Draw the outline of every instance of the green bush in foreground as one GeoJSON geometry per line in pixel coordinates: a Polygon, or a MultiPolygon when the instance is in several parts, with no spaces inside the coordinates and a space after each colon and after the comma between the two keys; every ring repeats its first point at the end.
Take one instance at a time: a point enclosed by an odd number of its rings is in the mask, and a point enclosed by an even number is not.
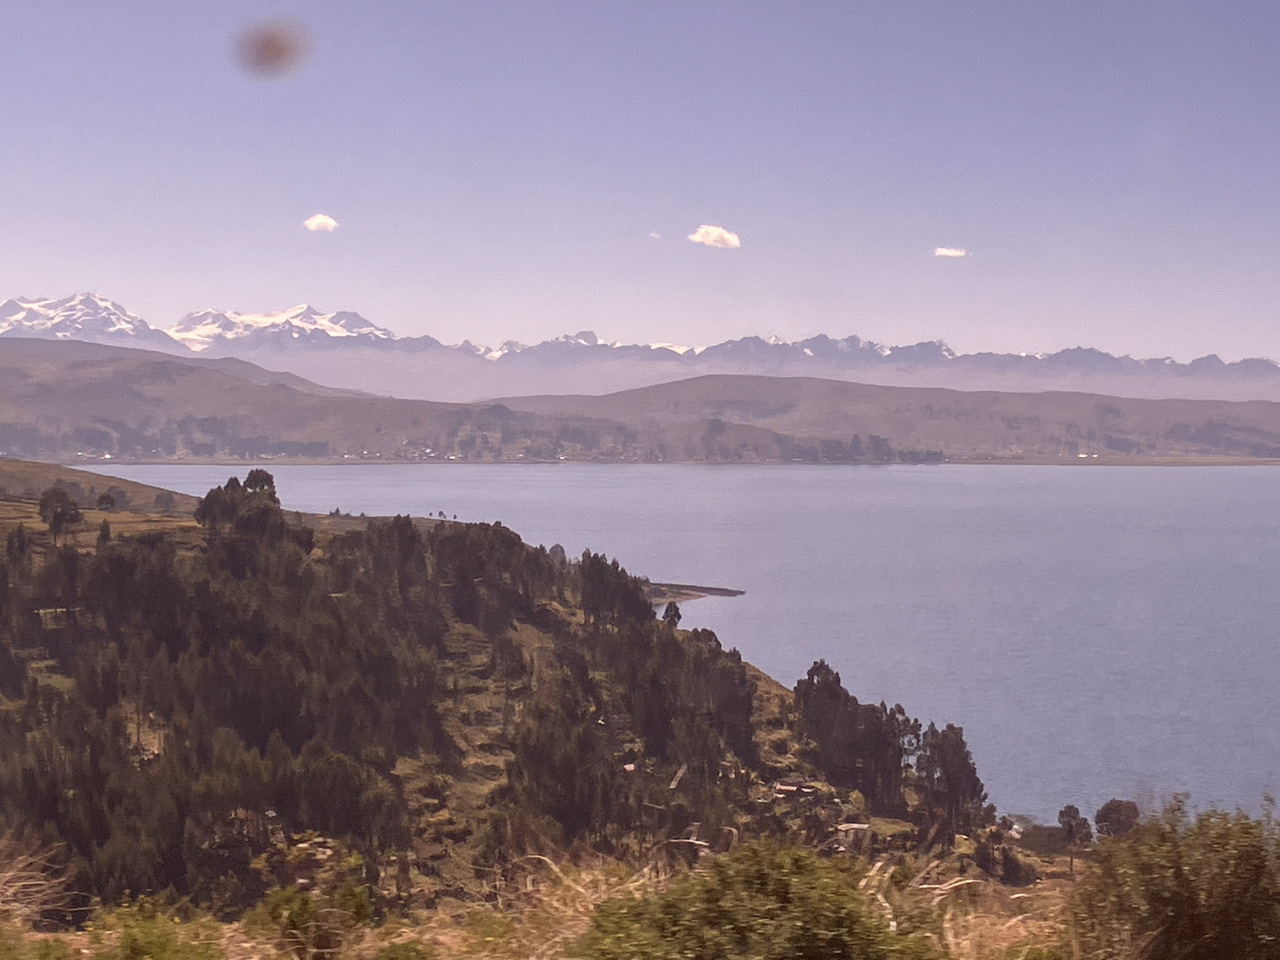
{"type": "Polygon", "coordinates": [[[148,899],[142,898],[133,903],[121,906],[104,918],[103,928],[119,930],[116,945],[94,953],[102,960],[226,960],[226,954],[220,945],[221,931],[217,925],[207,919],[184,923],[160,910],[148,899]]]}
{"type": "Polygon", "coordinates": [[[45,937],[32,935],[28,928],[0,927],[0,960],[77,960],[84,955],[99,960],[226,960],[226,952],[220,947],[221,929],[206,918],[186,923],[156,908],[153,902],[144,898],[109,912],[98,913],[92,926],[90,950],[74,946],[61,936],[45,937]]]}
{"type": "Polygon", "coordinates": [[[1074,933],[1082,955],[1091,958],[1176,958],[1182,960],[1274,960],[1280,956],[1280,830],[1269,809],[1262,819],[1210,810],[1191,819],[1183,801],[1177,800],[1161,816],[1122,836],[1103,840],[1094,851],[1092,867],[1077,887],[1074,899],[1074,933]]]}
{"type": "Polygon", "coordinates": [[[596,960],[820,960],[921,960],[937,955],[920,939],[891,933],[857,890],[857,879],[847,864],[821,860],[808,851],[758,842],[715,860],[693,874],[672,883],[666,892],[639,899],[606,903],[597,909],[589,932],[578,945],[578,955],[596,960]]]}

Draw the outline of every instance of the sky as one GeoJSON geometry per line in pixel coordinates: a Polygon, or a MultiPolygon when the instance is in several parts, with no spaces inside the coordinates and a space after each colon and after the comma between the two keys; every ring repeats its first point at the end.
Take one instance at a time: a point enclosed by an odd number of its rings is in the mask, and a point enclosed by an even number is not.
{"type": "Polygon", "coordinates": [[[743,336],[857,335],[891,345],[941,338],[958,351],[1037,352],[1081,345],[1140,356],[1280,356],[1280,6],[1265,2],[858,0],[791,2],[396,2],[67,2],[0,5],[0,35],[6,38],[0,98],[0,296],[59,297],[87,289],[111,297],[158,328],[204,306],[258,313],[306,302],[325,310],[353,310],[403,336],[429,334],[447,342],[531,342],[590,328],[606,339],[700,345],[743,336]],[[307,38],[295,69],[267,77],[246,67],[237,41],[264,22],[285,19],[307,38]]]}

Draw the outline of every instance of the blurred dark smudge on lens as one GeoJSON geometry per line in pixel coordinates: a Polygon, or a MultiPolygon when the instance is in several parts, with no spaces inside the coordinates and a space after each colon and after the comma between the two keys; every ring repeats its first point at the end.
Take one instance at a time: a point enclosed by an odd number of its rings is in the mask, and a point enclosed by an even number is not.
{"type": "Polygon", "coordinates": [[[305,62],[311,47],[311,36],[305,25],[299,21],[290,19],[273,19],[256,22],[244,28],[235,38],[235,51],[236,61],[246,73],[256,77],[274,79],[290,74],[305,62]]]}

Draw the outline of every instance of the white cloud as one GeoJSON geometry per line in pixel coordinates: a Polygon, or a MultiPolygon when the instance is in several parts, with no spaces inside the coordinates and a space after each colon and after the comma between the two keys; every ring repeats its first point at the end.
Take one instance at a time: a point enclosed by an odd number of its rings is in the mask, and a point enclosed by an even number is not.
{"type": "Polygon", "coordinates": [[[934,251],[934,257],[959,258],[963,258],[968,256],[967,250],[962,248],[937,247],[934,251]]]}
{"type": "Polygon", "coordinates": [[[689,240],[709,247],[727,249],[739,248],[741,244],[738,235],[719,226],[703,224],[692,234],[688,235],[689,240]]]}
{"type": "Polygon", "coordinates": [[[650,232],[648,235],[649,238],[656,240],[661,240],[661,235],[656,232],[650,232]]]}
{"type": "Polygon", "coordinates": [[[338,228],[338,222],[328,214],[318,213],[304,220],[304,225],[308,231],[315,232],[319,231],[324,232],[331,232],[338,228]]]}

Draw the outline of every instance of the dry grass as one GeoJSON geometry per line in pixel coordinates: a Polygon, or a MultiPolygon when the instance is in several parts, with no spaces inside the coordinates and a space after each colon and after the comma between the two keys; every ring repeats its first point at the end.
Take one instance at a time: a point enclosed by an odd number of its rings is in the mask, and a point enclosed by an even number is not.
{"type": "Polygon", "coordinates": [[[1066,910],[1066,892],[1059,886],[1038,888],[1020,893],[989,882],[967,891],[954,890],[940,891],[940,899],[936,903],[943,911],[942,923],[944,944],[951,955],[959,960],[981,960],[998,957],[1017,957],[1019,947],[1024,957],[1032,947],[1047,947],[1061,942],[1066,910]]]}
{"type": "MultiPolygon", "coordinates": [[[[454,916],[438,914],[419,927],[406,927],[383,938],[370,938],[353,954],[366,958],[387,942],[414,941],[435,950],[436,955],[514,960],[557,960],[587,931],[594,909],[608,899],[641,896],[664,889],[672,873],[657,863],[641,871],[627,872],[616,866],[577,869],[534,855],[523,860],[531,869],[520,882],[492,887],[493,904],[479,905],[454,916]]],[[[860,887],[882,913],[891,928],[923,932],[954,960],[1012,960],[1061,943],[1067,921],[1066,907],[1069,884],[1053,882],[1030,888],[1009,888],[987,878],[964,877],[936,880],[948,865],[935,861],[924,865],[905,883],[887,860],[873,864],[860,887]]]]}
{"type": "MultiPolygon", "coordinates": [[[[491,902],[437,911],[401,920],[391,920],[376,929],[347,929],[338,956],[352,960],[372,960],[380,950],[397,943],[421,946],[430,956],[506,960],[557,960],[587,931],[593,910],[604,900],[641,895],[664,886],[669,873],[657,865],[634,873],[615,867],[575,868],[541,856],[529,856],[517,862],[528,869],[518,880],[489,886],[491,902]]],[[[280,938],[240,923],[225,925],[221,945],[230,960],[291,955],[280,938]]]]}
{"type": "Polygon", "coordinates": [[[594,908],[605,900],[639,895],[662,888],[670,874],[657,864],[634,873],[615,866],[579,869],[561,865],[544,856],[525,856],[520,862],[529,868],[522,881],[495,887],[495,907],[476,907],[459,921],[439,918],[426,925],[424,942],[434,947],[441,956],[491,957],[505,960],[553,960],[564,955],[565,951],[587,931],[594,908]]]}
{"type": "Polygon", "coordinates": [[[8,833],[0,836],[0,920],[9,923],[29,923],[37,919],[46,911],[55,910],[66,905],[67,897],[64,882],[50,850],[38,847],[8,833]]]}
{"type": "Polygon", "coordinates": [[[947,876],[954,864],[950,861],[934,861],[908,869],[915,874],[904,881],[902,867],[893,870],[887,860],[874,864],[858,886],[879,908],[892,929],[922,931],[954,960],[1013,960],[1031,953],[1033,947],[1048,948],[1060,943],[1065,929],[1069,884],[1059,882],[1043,883],[1027,888],[1009,888],[985,876],[947,876]]]}
{"type": "MultiPolygon", "coordinates": [[[[665,889],[672,872],[658,862],[640,871],[627,871],[615,865],[575,867],[541,856],[528,856],[517,862],[528,869],[515,879],[488,885],[489,901],[387,922],[378,928],[360,928],[346,922],[334,957],[369,960],[391,944],[415,944],[434,957],[485,958],[495,960],[559,960],[588,929],[594,909],[605,900],[640,896],[665,889]]],[[[894,930],[922,932],[954,960],[1016,960],[1035,955],[1032,950],[1060,945],[1067,927],[1067,882],[1055,882],[1022,889],[1004,887],[984,877],[941,877],[950,865],[938,861],[907,868],[915,874],[904,881],[902,868],[882,860],[871,867],[859,886],[894,930]]],[[[238,922],[221,926],[217,944],[230,960],[297,956],[278,932],[238,922]]],[[[60,887],[43,873],[25,885],[26,916],[15,910],[6,919],[28,923],[32,912],[60,895],[60,887]]],[[[91,943],[85,933],[54,936],[73,953],[111,946],[118,938],[106,927],[91,943]]],[[[43,860],[10,856],[9,863],[27,863],[26,873],[38,873],[43,860]]],[[[329,955],[323,948],[304,952],[317,957],[329,955]]],[[[27,934],[27,944],[47,937],[27,934]]]]}

